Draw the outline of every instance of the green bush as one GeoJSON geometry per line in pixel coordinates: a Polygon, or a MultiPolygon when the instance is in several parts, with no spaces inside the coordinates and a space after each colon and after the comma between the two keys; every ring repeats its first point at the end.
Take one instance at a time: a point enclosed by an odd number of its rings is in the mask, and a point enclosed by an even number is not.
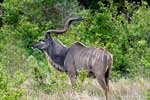
{"type": "Polygon", "coordinates": [[[0,100],[17,100],[22,96],[23,90],[18,88],[13,87],[13,85],[16,84],[10,81],[12,81],[10,75],[9,77],[9,73],[8,75],[5,70],[3,68],[1,62],[0,64],[0,98],[1,96],[0,100]]]}

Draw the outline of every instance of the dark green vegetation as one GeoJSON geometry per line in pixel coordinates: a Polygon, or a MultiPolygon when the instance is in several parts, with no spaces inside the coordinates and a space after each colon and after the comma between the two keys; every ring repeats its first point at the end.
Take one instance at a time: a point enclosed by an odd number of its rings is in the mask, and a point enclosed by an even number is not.
{"type": "MultiPolygon", "coordinates": [[[[69,46],[75,42],[75,41],[79,41],[83,43],[88,46],[93,46],[105,48],[109,50],[113,54],[114,62],[110,76],[111,80],[117,80],[121,78],[143,78],[147,79],[150,78],[150,9],[148,3],[143,1],[138,5],[138,3],[127,2],[123,2],[123,7],[121,2],[116,3],[111,0],[109,0],[109,6],[100,2],[97,4],[93,2],[89,7],[90,8],[95,7],[95,4],[99,6],[91,10],[87,7],[86,11],[83,6],[78,6],[78,2],[74,0],[5,0],[0,6],[0,11],[2,11],[2,15],[0,12],[0,96],[0,100],[14,100],[23,95],[23,91],[20,89],[19,85],[23,83],[27,78],[31,77],[35,79],[42,90],[48,92],[57,90],[58,87],[61,92],[66,86],[66,75],[58,72],[50,67],[49,69],[47,60],[44,54],[38,51],[33,51],[30,46],[37,41],[43,38],[43,33],[49,29],[61,28],[66,19],[72,16],[84,16],[86,19],[80,23],[73,23],[67,33],[59,36],[53,34],[53,37],[58,40],[62,41],[65,45],[69,46]],[[50,76],[48,83],[43,80],[50,76]]],[[[84,79],[85,73],[81,73],[79,83],[81,83],[84,79]]]]}

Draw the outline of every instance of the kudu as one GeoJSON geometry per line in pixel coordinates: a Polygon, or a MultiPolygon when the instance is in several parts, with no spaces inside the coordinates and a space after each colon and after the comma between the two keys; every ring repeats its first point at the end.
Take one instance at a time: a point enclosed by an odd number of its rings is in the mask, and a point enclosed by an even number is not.
{"type": "Polygon", "coordinates": [[[67,48],[64,45],[53,39],[52,38],[50,34],[51,32],[56,33],[63,33],[67,31],[69,26],[70,25],[72,21],[79,21],[83,19],[81,18],[70,18],[65,25],[64,29],[60,30],[48,30],[46,34],[45,33],[45,38],[42,40],[33,45],[33,48],[36,48],[45,51],[48,56],[49,61],[54,67],[55,68],[60,71],[65,72],[67,73],[71,81],[72,85],[76,85],[75,84],[77,78],[77,74],[79,70],[83,69],[87,70],[88,74],[88,76],[92,76],[96,78],[101,86],[105,92],[106,100],[108,100],[108,98],[107,93],[109,88],[108,86],[109,74],[113,61],[112,54],[110,53],[106,50],[102,48],[88,47],[87,47],[82,44],[78,42],[75,43],[71,46],[67,48]]]}

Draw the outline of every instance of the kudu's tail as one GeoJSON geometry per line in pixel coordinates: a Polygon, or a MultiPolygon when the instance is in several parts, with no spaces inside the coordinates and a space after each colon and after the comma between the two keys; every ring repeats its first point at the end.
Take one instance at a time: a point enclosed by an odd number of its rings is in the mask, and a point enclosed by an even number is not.
{"type": "Polygon", "coordinates": [[[108,88],[109,90],[109,74],[113,63],[113,59],[112,54],[109,58],[108,62],[107,63],[107,68],[105,74],[105,81],[108,88]]]}

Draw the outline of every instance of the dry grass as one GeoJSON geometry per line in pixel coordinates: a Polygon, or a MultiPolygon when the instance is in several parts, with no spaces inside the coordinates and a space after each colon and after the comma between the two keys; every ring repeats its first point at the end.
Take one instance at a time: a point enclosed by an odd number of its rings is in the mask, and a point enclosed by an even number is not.
{"type": "Polygon", "coordinates": [[[150,89],[150,84],[147,83],[149,82],[142,79],[140,80],[119,80],[119,82],[115,83],[117,82],[112,82],[111,87],[112,87],[112,91],[111,95],[112,94],[110,98],[114,98],[116,100],[146,100],[146,97],[145,92],[149,90],[147,89],[150,89]]]}
{"type": "MultiPolygon", "coordinates": [[[[21,87],[23,88],[25,92],[23,96],[19,99],[22,100],[104,100],[104,96],[102,91],[99,85],[96,80],[92,79],[86,79],[86,80],[81,87],[80,90],[66,89],[65,91],[61,92],[57,92],[51,93],[53,92],[48,93],[44,93],[43,91],[38,88],[34,86],[34,82],[32,79],[28,79],[23,83],[21,87]]],[[[110,82],[110,89],[109,96],[109,100],[148,100],[146,97],[145,93],[149,90],[150,90],[150,81],[141,79],[139,80],[135,80],[125,79],[127,80],[122,79],[117,82],[110,82]]]]}

